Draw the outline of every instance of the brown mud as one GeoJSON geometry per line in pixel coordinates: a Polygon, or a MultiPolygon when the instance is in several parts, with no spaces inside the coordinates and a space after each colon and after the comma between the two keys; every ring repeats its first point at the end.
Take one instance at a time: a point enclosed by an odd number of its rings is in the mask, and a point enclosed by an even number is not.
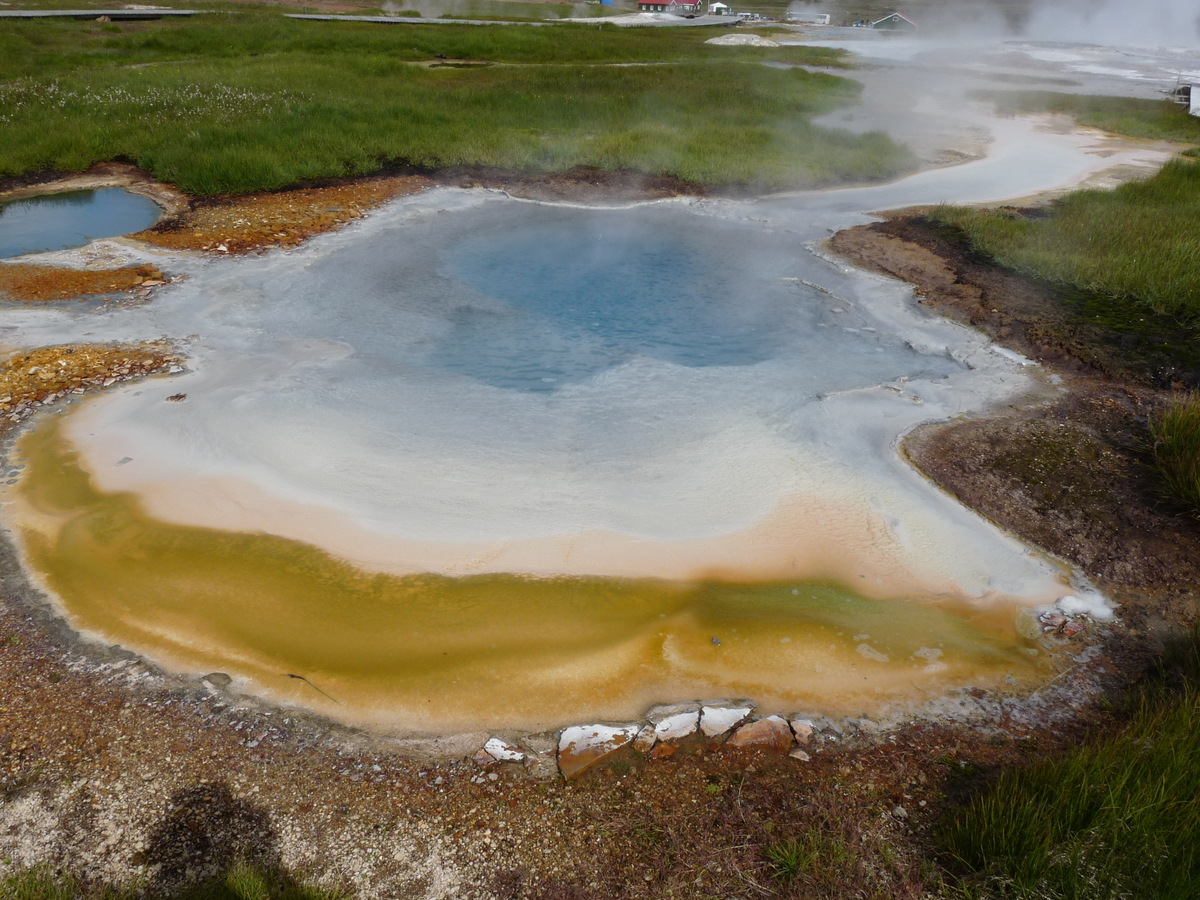
{"type": "MultiPolygon", "coordinates": [[[[940,721],[909,724],[882,735],[865,719],[826,732],[807,761],[693,741],[664,761],[626,751],[569,783],[535,778],[515,763],[484,772],[466,759],[432,762],[386,740],[229,693],[219,672],[201,680],[170,676],[123,650],[79,639],[27,580],[9,548],[0,544],[0,874],[40,864],[69,871],[94,886],[139,884],[153,897],[225,871],[240,860],[286,868],[363,897],[562,898],[694,898],[718,896],[926,898],[943,893],[931,856],[930,828],[945,805],[994,767],[1027,762],[1069,745],[1106,715],[1089,705],[1098,685],[1120,686],[1156,638],[1195,620],[1200,527],[1158,503],[1145,455],[1145,415],[1163,401],[1161,389],[1114,381],[1035,326],[1052,313],[1017,280],[976,263],[914,219],[897,219],[836,236],[834,250],[916,284],[921,302],[976,326],[1061,373],[1070,390],[1049,405],[923,429],[908,439],[906,452],[932,479],[999,523],[1080,566],[1124,604],[1108,645],[1125,649],[1056,678],[1045,719],[1003,696],[969,692],[948,705],[940,721]],[[782,877],[777,851],[791,840],[819,853],[821,863],[795,878],[782,877]]],[[[210,252],[249,252],[333,228],[391,196],[431,183],[426,175],[236,199],[189,202],[141,239],[210,252]]],[[[169,345],[45,348],[7,362],[7,403],[24,411],[76,392],[103,389],[110,379],[145,377],[180,364],[169,345]]],[[[647,184],[455,173],[456,182],[579,200],[633,196],[647,184]]],[[[1094,655],[1087,633],[1075,642],[1082,658],[1094,655]]],[[[648,189],[686,194],[686,185],[661,184],[648,189]]]]}
{"type": "Polygon", "coordinates": [[[45,347],[12,355],[0,363],[0,433],[34,412],[37,407],[48,406],[59,399],[168,371],[179,366],[183,358],[168,341],[125,344],[73,344],[45,347]]]}
{"type": "Polygon", "coordinates": [[[410,171],[275,192],[267,192],[228,197],[191,199],[187,209],[169,216],[148,230],[131,235],[131,239],[173,250],[196,250],[236,253],[279,247],[292,247],[317,234],[337,229],[387,201],[435,186],[496,189],[527,200],[632,202],[684,195],[707,195],[706,187],[670,177],[649,177],[635,173],[580,169],[559,173],[516,174],[499,170],[454,168],[435,172],[410,171]]]}

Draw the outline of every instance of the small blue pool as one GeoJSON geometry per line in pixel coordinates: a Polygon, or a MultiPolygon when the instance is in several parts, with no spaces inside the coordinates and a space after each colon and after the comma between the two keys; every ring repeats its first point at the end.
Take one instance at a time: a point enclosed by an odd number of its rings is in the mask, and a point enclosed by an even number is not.
{"type": "Polygon", "coordinates": [[[152,226],[158,219],[162,211],[152,200],[119,188],[59,193],[0,203],[0,259],[32,253],[66,249],[85,245],[93,240],[136,232],[152,226]]]}

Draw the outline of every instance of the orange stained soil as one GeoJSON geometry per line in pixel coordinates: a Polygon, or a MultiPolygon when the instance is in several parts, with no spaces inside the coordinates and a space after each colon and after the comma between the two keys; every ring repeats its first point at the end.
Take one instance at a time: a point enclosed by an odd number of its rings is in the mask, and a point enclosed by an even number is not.
{"type": "Polygon", "coordinates": [[[271,247],[292,247],[315,235],[336,229],[394,198],[418,192],[430,186],[433,182],[424,176],[404,175],[368,179],[328,186],[221,198],[192,200],[188,209],[165,219],[149,229],[130,235],[134,240],[171,250],[196,250],[236,253],[271,247]]]}
{"type": "Polygon", "coordinates": [[[0,363],[0,429],[9,427],[32,413],[36,408],[72,394],[80,394],[165,371],[179,364],[182,358],[167,341],[120,344],[73,344],[44,347],[14,355],[0,363]]]}
{"type": "Polygon", "coordinates": [[[91,296],[121,293],[151,288],[164,284],[169,280],[163,272],[153,265],[132,266],[114,269],[78,269],[62,267],[24,264],[0,265],[0,297],[11,301],[44,302],[79,299],[91,296]]]}

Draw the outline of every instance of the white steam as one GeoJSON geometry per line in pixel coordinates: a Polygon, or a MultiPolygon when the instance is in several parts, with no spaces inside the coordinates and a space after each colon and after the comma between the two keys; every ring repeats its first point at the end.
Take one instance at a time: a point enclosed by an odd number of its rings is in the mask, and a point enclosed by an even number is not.
{"type": "Polygon", "coordinates": [[[1050,3],[1039,3],[1033,8],[1024,29],[1024,36],[1032,39],[1103,43],[1128,46],[1171,46],[1200,47],[1200,7],[1192,0],[1141,0],[1137,4],[1124,0],[1055,0],[1050,3]]]}

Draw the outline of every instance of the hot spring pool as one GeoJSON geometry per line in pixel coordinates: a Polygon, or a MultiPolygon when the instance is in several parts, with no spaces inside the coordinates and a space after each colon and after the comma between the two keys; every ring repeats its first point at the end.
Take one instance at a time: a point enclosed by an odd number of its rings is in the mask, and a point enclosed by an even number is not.
{"type": "Polygon", "coordinates": [[[93,240],[141,231],[153,225],[162,212],[152,200],[119,188],[105,188],[51,194],[0,203],[0,258],[83,246],[93,240]]]}
{"type": "Polygon", "coordinates": [[[1014,624],[1019,609],[1066,593],[1066,574],[927,486],[893,451],[897,436],[917,423],[1026,388],[1028,379],[975,335],[895,301],[899,287],[842,270],[807,250],[805,225],[696,213],[684,202],[617,210],[553,208],[445,190],[395,204],[349,231],[325,236],[294,252],[221,260],[178,259],[186,276],[152,304],[96,315],[72,308],[26,310],[4,320],[32,340],[123,340],[189,334],[190,372],[86,399],[27,434],[18,447],[27,469],[6,496],[27,565],[78,628],[185,671],[228,671],[255,692],[405,734],[510,727],[538,730],[584,719],[636,717],[651,702],[744,695],[768,708],[850,715],[938,695],[955,686],[1039,676],[1046,664],[1014,624]]]}

